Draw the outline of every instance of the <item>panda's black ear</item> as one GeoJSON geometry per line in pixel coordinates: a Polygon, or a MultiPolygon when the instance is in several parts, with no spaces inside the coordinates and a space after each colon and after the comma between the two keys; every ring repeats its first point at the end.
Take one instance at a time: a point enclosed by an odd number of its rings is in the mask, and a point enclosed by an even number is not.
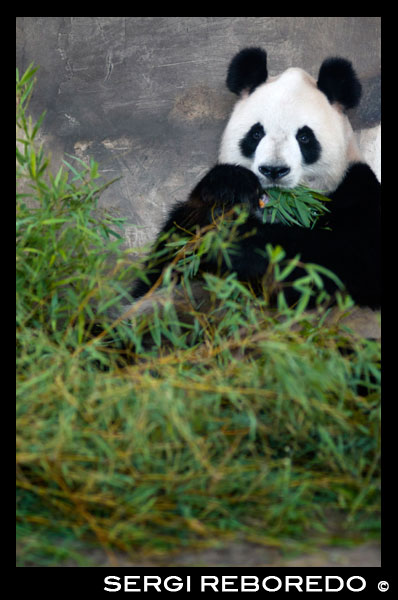
{"type": "Polygon", "coordinates": [[[258,86],[266,81],[268,73],[267,70],[267,57],[266,53],[262,48],[246,48],[240,51],[232,60],[229,66],[227,75],[226,84],[229,90],[234,93],[239,95],[243,91],[247,91],[250,93],[258,86]]]}
{"type": "Polygon", "coordinates": [[[337,57],[332,57],[325,60],[322,64],[319,72],[317,86],[324,93],[332,104],[336,102],[340,103],[345,109],[353,108],[358,105],[361,97],[362,87],[352,66],[351,62],[346,59],[337,57]]]}

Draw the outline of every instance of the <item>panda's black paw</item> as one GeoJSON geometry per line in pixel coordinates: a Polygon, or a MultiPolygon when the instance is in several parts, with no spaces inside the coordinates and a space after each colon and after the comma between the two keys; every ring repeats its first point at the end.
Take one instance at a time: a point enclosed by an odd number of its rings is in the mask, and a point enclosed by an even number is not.
{"type": "Polygon", "coordinates": [[[244,167],[227,164],[219,164],[212,168],[197,185],[191,194],[191,198],[199,201],[210,207],[214,207],[217,209],[227,210],[237,205],[242,205],[247,207],[251,212],[255,212],[259,206],[259,200],[263,193],[259,180],[252,171],[244,167]]]}

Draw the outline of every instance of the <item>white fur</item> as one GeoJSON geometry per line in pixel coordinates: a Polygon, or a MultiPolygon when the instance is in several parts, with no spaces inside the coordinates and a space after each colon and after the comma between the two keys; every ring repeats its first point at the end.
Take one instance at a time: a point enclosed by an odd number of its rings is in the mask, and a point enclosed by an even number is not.
{"type": "Polygon", "coordinates": [[[370,166],[376,175],[377,179],[381,182],[381,124],[369,129],[364,129],[354,132],[360,149],[364,159],[370,166]]]}
{"type": "Polygon", "coordinates": [[[316,81],[302,69],[290,68],[277,77],[270,78],[250,95],[245,94],[236,104],[222,138],[219,158],[220,162],[241,165],[251,169],[259,178],[265,188],[271,185],[258,171],[259,165],[282,165],[290,167],[291,171],[279,184],[284,187],[293,187],[302,184],[324,192],[332,192],[340,183],[350,162],[361,159],[351,125],[338,104],[331,105],[325,95],[317,88],[316,81]],[[312,164],[305,164],[296,137],[297,130],[305,126],[311,127],[321,146],[321,154],[319,160],[312,164]],[[257,122],[261,123],[266,133],[258,145],[253,157],[249,159],[242,155],[239,143],[251,127],[257,122]]]}

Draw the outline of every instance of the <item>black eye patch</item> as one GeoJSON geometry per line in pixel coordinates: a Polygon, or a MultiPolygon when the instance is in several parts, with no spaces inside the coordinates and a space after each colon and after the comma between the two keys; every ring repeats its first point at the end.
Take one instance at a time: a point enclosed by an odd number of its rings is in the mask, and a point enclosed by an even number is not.
{"type": "Polygon", "coordinates": [[[296,138],[298,143],[305,163],[307,164],[311,164],[315,162],[319,159],[321,152],[321,146],[314,133],[312,129],[307,126],[303,126],[298,130],[296,134],[296,138]]]}
{"type": "Polygon", "coordinates": [[[265,132],[263,126],[259,123],[255,123],[245,135],[244,138],[240,141],[239,145],[242,153],[244,157],[250,158],[253,156],[256,149],[261,139],[265,136],[265,132]]]}

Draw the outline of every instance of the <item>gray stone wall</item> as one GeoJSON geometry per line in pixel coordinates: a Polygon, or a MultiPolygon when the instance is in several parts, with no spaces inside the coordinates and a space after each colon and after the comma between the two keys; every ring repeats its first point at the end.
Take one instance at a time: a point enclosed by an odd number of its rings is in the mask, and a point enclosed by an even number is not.
{"type": "Polygon", "coordinates": [[[129,225],[126,229],[126,244],[130,247],[143,244],[153,239],[170,203],[183,199],[207,169],[216,162],[220,136],[236,97],[225,88],[226,69],[233,55],[244,46],[261,46],[267,49],[270,75],[274,75],[290,66],[300,66],[316,77],[323,58],[333,55],[344,56],[352,61],[364,85],[364,95],[360,106],[350,116],[356,129],[374,127],[380,121],[380,17],[17,17],[17,67],[23,71],[32,61],[40,67],[36,89],[31,104],[31,111],[36,116],[46,109],[47,115],[42,129],[43,138],[53,155],[53,165],[56,169],[65,152],[86,159],[92,155],[99,163],[101,173],[108,179],[122,177],[106,191],[101,201],[116,214],[128,218],[129,225]]]}

